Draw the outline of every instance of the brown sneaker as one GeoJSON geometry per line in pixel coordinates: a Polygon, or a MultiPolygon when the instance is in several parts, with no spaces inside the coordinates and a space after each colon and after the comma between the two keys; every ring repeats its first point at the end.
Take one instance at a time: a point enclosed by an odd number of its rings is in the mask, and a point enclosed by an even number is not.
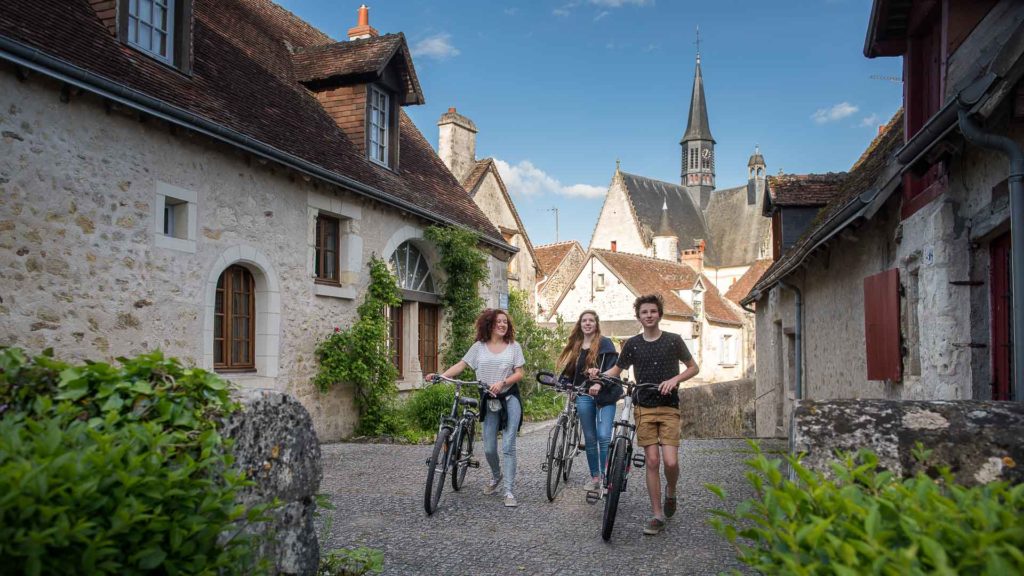
{"type": "Polygon", "coordinates": [[[664,530],[666,523],[665,521],[656,517],[652,517],[646,521],[642,532],[646,535],[656,535],[660,533],[664,530]]]}
{"type": "Polygon", "coordinates": [[[664,507],[664,513],[667,518],[671,517],[675,514],[677,506],[677,498],[674,496],[670,497],[666,496],[664,500],[663,509],[664,507]]]}

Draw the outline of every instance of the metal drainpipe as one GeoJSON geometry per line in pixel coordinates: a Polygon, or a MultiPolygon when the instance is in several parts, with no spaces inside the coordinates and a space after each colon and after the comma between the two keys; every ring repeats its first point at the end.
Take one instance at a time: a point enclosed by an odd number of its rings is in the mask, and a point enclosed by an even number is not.
{"type": "Polygon", "coordinates": [[[800,290],[794,286],[780,280],[779,285],[795,293],[796,318],[795,329],[795,361],[796,399],[801,400],[803,395],[802,392],[802,351],[802,294],[800,290]]]}
{"type": "Polygon", "coordinates": [[[1012,262],[1013,353],[1014,378],[1012,384],[1012,400],[1024,402],[1024,152],[1016,142],[1005,136],[984,132],[980,126],[970,118],[966,109],[961,108],[958,113],[960,130],[969,142],[980,147],[1000,151],[1009,157],[1010,165],[1010,172],[1008,180],[1010,197],[1010,219],[1012,262]]]}

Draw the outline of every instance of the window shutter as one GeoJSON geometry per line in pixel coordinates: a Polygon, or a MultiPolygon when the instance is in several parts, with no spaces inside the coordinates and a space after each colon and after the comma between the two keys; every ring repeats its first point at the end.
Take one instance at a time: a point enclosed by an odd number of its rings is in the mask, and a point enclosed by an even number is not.
{"type": "Polygon", "coordinates": [[[902,372],[900,342],[899,291],[899,271],[895,268],[864,278],[864,297],[867,376],[868,380],[881,380],[900,381],[902,372]]]}

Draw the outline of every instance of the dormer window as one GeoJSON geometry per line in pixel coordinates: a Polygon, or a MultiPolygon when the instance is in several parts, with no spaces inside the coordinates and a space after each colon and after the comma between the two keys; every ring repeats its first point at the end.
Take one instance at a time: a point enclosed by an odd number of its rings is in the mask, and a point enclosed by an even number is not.
{"type": "Polygon", "coordinates": [[[153,58],[186,71],[189,60],[189,25],[191,4],[190,0],[120,0],[118,4],[119,14],[119,36],[123,42],[153,58]]]}
{"type": "Polygon", "coordinates": [[[369,87],[369,155],[370,159],[385,166],[390,166],[389,153],[390,125],[391,119],[389,94],[374,86],[369,87]]]}

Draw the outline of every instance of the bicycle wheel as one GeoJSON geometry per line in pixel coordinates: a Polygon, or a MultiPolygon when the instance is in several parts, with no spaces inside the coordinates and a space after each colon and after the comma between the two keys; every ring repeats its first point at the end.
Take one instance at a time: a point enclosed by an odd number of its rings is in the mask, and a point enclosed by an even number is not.
{"type": "Polygon", "coordinates": [[[452,474],[451,483],[454,490],[459,491],[464,484],[465,477],[469,466],[469,460],[472,454],[472,448],[474,433],[474,426],[472,422],[460,425],[457,431],[455,440],[452,446],[452,452],[454,460],[452,463],[452,474]]]}
{"type": "Polygon", "coordinates": [[[424,506],[427,514],[432,515],[436,510],[443,489],[448,467],[448,455],[452,430],[446,427],[440,430],[434,445],[431,458],[428,462],[428,471],[424,495],[424,506]]]}
{"type": "Polygon", "coordinates": [[[568,484],[570,474],[575,458],[579,452],[579,445],[581,432],[579,418],[574,418],[569,422],[564,451],[562,479],[568,484]]]}
{"type": "Polygon", "coordinates": [[[548,501],[553,501],[557,493],[557,489],[562,475],[566,423],[564,418],[559,418],[554,427],[549,442],[547,454],[547,474],[546,489],[548,501]]]}
{"type": "Polygon", "coordinates": [[[615,439],[609,455],[607,490],[602,526],[602,539],[608,541],[612,533],[616,517],[619,498],[622,490],[626,472],[628,453],[627,438],[620,437],[615,439]]]}

